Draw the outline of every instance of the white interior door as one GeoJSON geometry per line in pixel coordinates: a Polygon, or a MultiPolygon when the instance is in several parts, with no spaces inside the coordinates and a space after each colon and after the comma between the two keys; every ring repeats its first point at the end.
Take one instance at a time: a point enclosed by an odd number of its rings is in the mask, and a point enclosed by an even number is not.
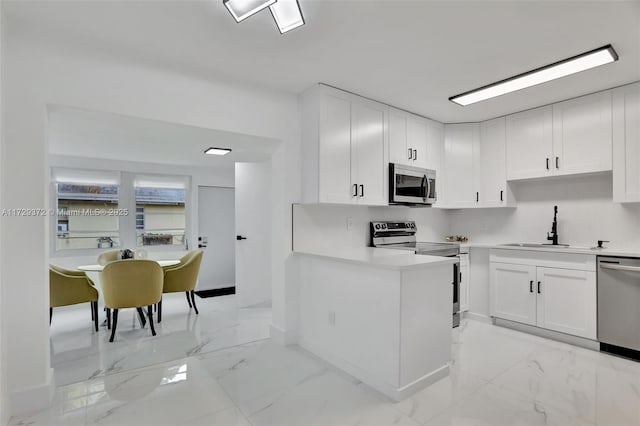
{"type": "Polygon", "coordinates": [[[241,239],[236,239],[236,292],[239,306],[247,306],[270,302],[271,297],[271,168],[269,161],[258,163],[236,163],[235,170],[236,237],[241,239]]]}
{"type": "Polygon", "coordinates": [[[198,186],[198,245],[204,252],[199,277],[198,290],[207,290],[235,287],[235,192],[233,188],[198,186]]]}

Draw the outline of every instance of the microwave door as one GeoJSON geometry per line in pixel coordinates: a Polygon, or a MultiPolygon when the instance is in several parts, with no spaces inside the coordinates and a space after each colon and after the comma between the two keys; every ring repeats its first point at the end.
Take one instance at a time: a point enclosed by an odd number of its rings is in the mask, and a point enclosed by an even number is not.
{"type": "Polygon", "coordinates": [[[393,196],[393,201],[396,202],[419,203],[424,203],[424,187],[423,180],[424,176],[405,172],[400,173],[396,173],[394,181],[393,196]]]}

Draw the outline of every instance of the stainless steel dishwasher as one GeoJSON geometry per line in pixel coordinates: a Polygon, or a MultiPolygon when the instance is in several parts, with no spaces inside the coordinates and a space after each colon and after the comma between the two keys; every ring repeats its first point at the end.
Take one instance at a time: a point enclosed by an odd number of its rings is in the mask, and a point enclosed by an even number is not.
{"type": "Polygon", "coordinates": [[[598,257],[598,339],[601,344],[601,350],[637,359],[640,358],[640,258],[608,257],[598,257]]]}

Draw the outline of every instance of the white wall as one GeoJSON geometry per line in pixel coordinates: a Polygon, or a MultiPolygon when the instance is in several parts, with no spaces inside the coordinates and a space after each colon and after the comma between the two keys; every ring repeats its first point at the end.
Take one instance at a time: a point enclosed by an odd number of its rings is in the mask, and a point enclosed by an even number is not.
{"type": "MultiPolygon", "coordinates": [[[[46,107],[53,104],[265,137],[283,141],[273,155],[272,226],[272,272],[273,324],[286,332],[295,327],[295,316],[285,306],[294,294],[285,281],[285,263],[290,253],[290,204],[299,199],[299,116],[297,96],[240,85],[232,82],[209,80],[163,68],[153,63],[138,63],[137,57],[119,58],[106,51],[86,50],[75,45],[74,40],[56,41],[56,35],[23,23],[3,22],[3,29],[7,25],[4,54],[4,87],[5,122],[1,171],[2,181],[0,201],[4,207],[22,207],[45,208],[49,202],[46,132],[46,107]]],[[[1,222],[3,229],[0,278],[6,285],[2,310],[6,318],[21,320],[7,325],[5,352],[8,358],[8,379],[14,413],[36,409],[48,403],[52,382],[48,343],[48,297],[47,274],[49,221],[45,218],[5,218],[1,222]],[[22,300],[30,303],[7,303],[6,300],[22,300]]]]}
{"type": "Polygon", "coordinates": [[[312,252],[316,251],[325,252],[336,247],[347,248],[359,248],[369,246],[370,242],[369,222],[376,220],[414,220],[418,229],[417,239],[423,241],[443,241],[449,233],[449,221],[447,211],[431,208],[383,207],[320,205],[301,204],[294,206],[294,250],[312,252]],[[352,230],[347,230],[347,218],[352,220],[352,230]]]}
{"type": "Polygon", "coordinates": [[[513,187],[518,206],[514,209],[476,209],[452,211],[451,216],[451,233],[468,235],[471,242],[507,243],[512,242],[546,242],[547,231],[550,231],[553,218],[553,206],[558,205],[558,226],[559,242],[582,246],[595,246],[598,239],[611,241],[611,245],[626,245],[640,241],[640,205],[623,205],[612,202],[612,181],[611,174],[598,175],[574,177],[562,177],[545,180],[522,182],[513,187]]]}

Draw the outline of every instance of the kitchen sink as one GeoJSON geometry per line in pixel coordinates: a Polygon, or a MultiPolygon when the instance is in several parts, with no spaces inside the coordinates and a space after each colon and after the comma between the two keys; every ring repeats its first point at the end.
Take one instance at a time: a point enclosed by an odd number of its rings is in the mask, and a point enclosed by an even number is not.
{"type": "Polygon", "coordinates": [[[548,244],[537,243],[539,244],[533,243],[509,243],[507,244],[500,244],[500,246],[512,247],[535,248],[569,248],[569,244],[560,244],[556,245],[548,244]]]}

